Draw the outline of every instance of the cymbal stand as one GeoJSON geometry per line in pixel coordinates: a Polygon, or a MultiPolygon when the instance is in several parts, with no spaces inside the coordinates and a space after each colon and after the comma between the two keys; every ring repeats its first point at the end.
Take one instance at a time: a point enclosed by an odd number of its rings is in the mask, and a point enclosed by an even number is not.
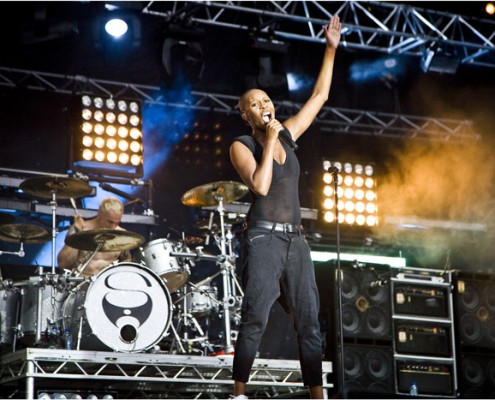
{"type": "MultiPolygon", "coordinates": [[[[223,305],[223,315],[225,327],[225,354],[229,354],[233,352],[234,348],[232,343],[233,339],[231,328],[231,316],[230,309],[236,305],[235,288],[241,289],[235,277],[234,268],[234,264],[232,260],[232,254],[227,254],[226,248],[227,248],[224,217],[225,211],[223,204],[223,197],[217,194],[216,198],[218,205],[217,209],[220,216],[220,222],[221,232],[219,240],[221,253],[223,260],[220,265],[221,269],[223,285],[223,297],[222,301],[223,305]]],[[[232,250],[229,244],[230,253],[232,250]]]]}
{"type": "Polygon", "coordinates": [[[56,250],[56,238],[57,234],[56,221],[56,210],[57,206],[56,195],[56,190],[51,190],[52,198],[50,204],[52,211],[52,261],[51,270],[52,274],[55,274],[55,270],[56,250]]]}

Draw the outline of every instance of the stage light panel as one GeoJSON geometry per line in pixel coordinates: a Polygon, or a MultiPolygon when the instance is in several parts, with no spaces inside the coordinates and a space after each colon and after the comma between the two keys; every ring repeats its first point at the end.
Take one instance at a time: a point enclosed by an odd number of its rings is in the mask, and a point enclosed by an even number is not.
{"type": "Polygon", "coordinates": [[[121,99],[117,100],[110,97],[84,95],[76,101],[74,108],[74,120],[72,128],[71,168],[75,171],[93,172],[100,175],[134,177],[143,177],[142,109],[141,103],[135,100],[129,101],[121,99]]]}
{"type": "Polygon", "coordinates": [[[323,185],[322,196],[323,220],[328,223],[336,222],[336,211],[338,211],[338,217],[339,223],[350,225],[366,226],[371,227],[378,225],[378,212],[376,188],[376,180],[374,176],[374,167],[370,164],[345,162],[329,160],[324,160],[322,179],[323,185]],[[335,185],[334,181],[335,177],[334,173],[329,171],[334,167],[337,172],[337,205],[335,208],[335,185]]]}

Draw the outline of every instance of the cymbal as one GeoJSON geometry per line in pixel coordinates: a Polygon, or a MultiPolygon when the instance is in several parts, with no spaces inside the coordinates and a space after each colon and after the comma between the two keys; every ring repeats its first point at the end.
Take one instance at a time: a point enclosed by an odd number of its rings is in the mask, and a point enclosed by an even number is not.
{"type": "Polygon", "coordinates": [[[48,241],[52,238],[49,232],[43,228],[39,226],[30,224],[5,224],[0,226],[0,240],[12,243],[17,243],[21,242],[29,244],[39,243],[43,243],[48,241]]]}
{"type": "Polygon", "coordinates": [[[15,217],[12,215],[5,213],[0,212],[0,224],[9,224],[15,221],[15,217]]]}
{"type": "Polygon", "coordinates": [[[31,195],[46,198],[51,198],[54,192],[57,198],[62,199],[77,198],[87,196],[92,192],[91,186],[86,182],[75,178],[67,177],[36,177],[34,178],[30,178],[22,182],[19,186],[23,191],[31,195]]]}
{"type": "Polygon", "coordinates": [[[90,230],[78,232],[71,235],[66,236],[65,243],[71,247],[81,250],[92,251],[96,250],[101,242],[102,246],[98,251],[103,252],[107,252],[131,250],[139,246],[144,243],[144,238],[139,234],[132,232],[123,230],[101,229],[97,229],[93,230],[90,230]]]}
{"type": "Polygon", "coordinates": [[[248,187],[239,182],[229,181],[220,181],[199,186],[189,190],[182,197],[182,203],[187,206],[198,207],[214,206],[219,204],[219,198],[220,196],[224,204],[226,204],[234,201],[244,196],[248,191],[248,187]]]}

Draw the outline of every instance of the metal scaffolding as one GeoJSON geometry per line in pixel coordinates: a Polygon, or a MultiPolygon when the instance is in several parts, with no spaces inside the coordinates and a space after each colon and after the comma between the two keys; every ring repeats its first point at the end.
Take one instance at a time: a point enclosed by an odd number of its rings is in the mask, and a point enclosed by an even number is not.
{"type": "MultiPolygon", "coordinates": [[[[86,395],[93,393],[118,393],[118,398],[227,398],[232,391],[233,383],[231,377],[233,356],[199,356],[145,353],[136,354],[108,352],[31,348],[4,355],[0,359],[0,382],[2,398],[37,398],[42,392],[63,394],[68,398],[67,394],[82,393],[86,395]]],[[[286,360],[256,359],[247,386],[246,394],[253,398],[268,398],[285,396],[301,398],[306,390],[303,385],[299,361],[286,360]]],[[[330,378],[332,371],[332,362],[323,362],[323,385],[325,393],[333,387],[330,378]]]]}
{"type": "MultiPolygon", "coordinates": [[[[79,75],[66,75],[12,68],[0,67],[0,87],[17,88],[70,95],[77,95],[83,93],[113,97],[123,97],[139,100],[149,104],[198,110],[228,114],[238,113],[237,105],[238,97],[224,94],[192,91],[188,97],[189,101],[175,102],[171,101],[164,95],[163,87],[90,78],[79,75]]],[[[362,135],[398,139],[405,139],[455,143],[461,143],[480,139],[480,135],[476,133],[471,120],[456,120],[407,115],[332,107],[323,107],[314,123],[322,128],[322,131],[351,135],[362,135]]],[[[277,104],[277,114],[283,118],[291,115],[303,105],[289,101],[282,101],[277,104]]]]}
{"type": "Polygon", "coordinates": [[[391,54],[403,54],[417,56],[423,56],[425,49],[434,45],[448,46],[456,52],[460,63],[495,68],[495,21],[473,18],[406,5],[387,2],[341,1],[301,1],[151,1],[143,8],[143,13],[163,18],[168,21],[182,20],[260,33],[266,33],[278,38],[319,42],[324,41],[321,28],[333,14],[338,14],[343,24],[343,34],[341,45],[352,49],[369,50],[391,54]]]}

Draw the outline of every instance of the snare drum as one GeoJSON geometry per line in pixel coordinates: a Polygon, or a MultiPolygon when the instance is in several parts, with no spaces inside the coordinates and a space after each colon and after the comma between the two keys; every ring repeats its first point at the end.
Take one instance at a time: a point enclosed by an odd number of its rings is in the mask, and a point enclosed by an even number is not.
{"type": "Polygon", "coordinates": [[[162,279],[153,272],[139,264],[127,262],[112,264],[88,280],[78,285],[69,295],[64,303],[62,311],[64,329],[69,327],[76,349],[79,332],[81,332],[80,350],[106,350],[111,349],[118,352],[141,352],[153,347],[166,335],[170,324],[172,312],[172,304],[169,292],[162,279]]]}
{"type": "Polygon", "coordinates": [[[185,284],[189,278],[189,272],[185,269],[183,265],[180,265],[176,257],[171,256],[172,251],[179,252],[179,245],[175,243],[171,242],[166,239],[156,239],[146,244],[142,250],[142,255],[146,266],[166,281],[166,285],[170,292],[175,292],[185,284]]]}

